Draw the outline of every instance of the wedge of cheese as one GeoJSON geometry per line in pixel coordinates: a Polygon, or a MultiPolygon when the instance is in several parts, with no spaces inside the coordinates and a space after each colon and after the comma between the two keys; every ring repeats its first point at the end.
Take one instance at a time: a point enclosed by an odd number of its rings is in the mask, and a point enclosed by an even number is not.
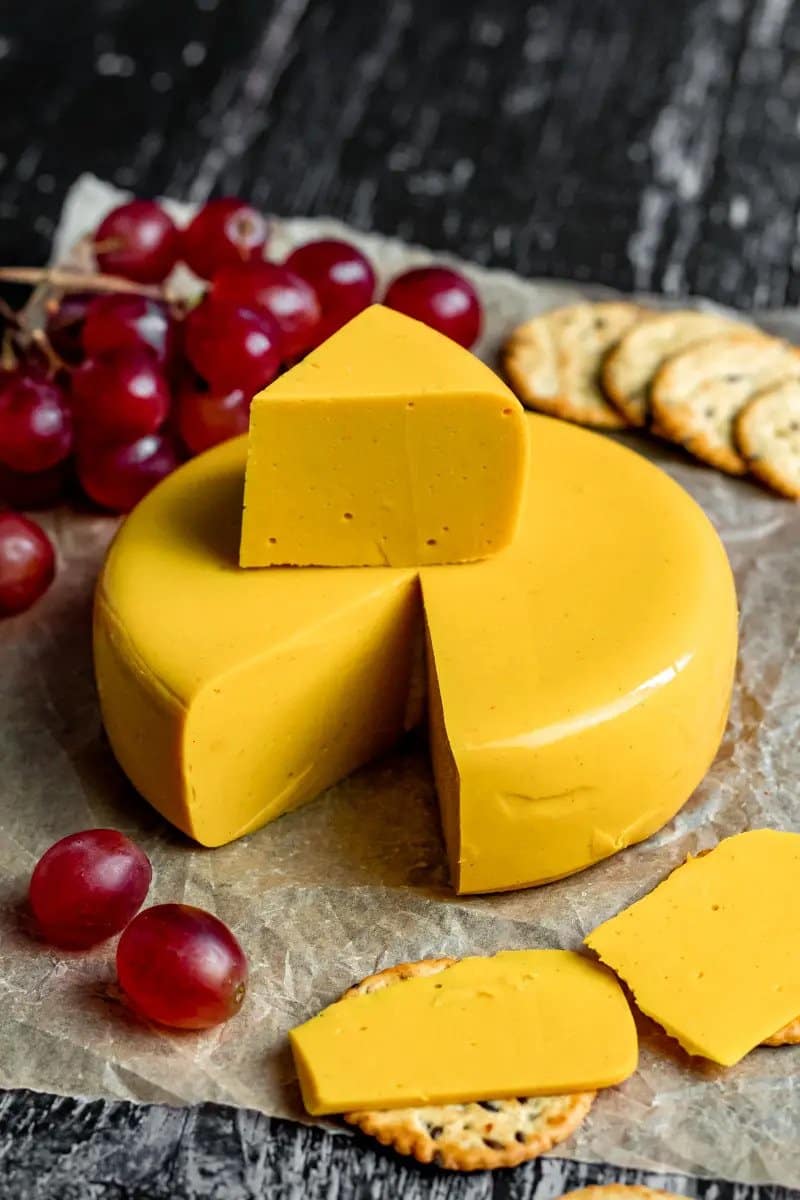
{"type": "MultiPolygon", "coordinates": [[[[428,684],[433,762],[454,886],[462,892],[491,891],[541,883],[587,866],[656,831],[685,802],[712,760],[724,726],[736,648],[736,600],[726,556],[707,518],[679,487],[641,457],[597,435],[543,417],[529,416],[533,455],[526,505],[514,545],[494,558],[470,565],[423,568],[421,575],[429,643],[428,684]]],[[[170,476],[127,517],[111,549],[98,586],[95,625],[95,664],[103,717],[115,755],[137,788],[170,820],[205,845],[217,845],[246,833],[314,795],[387,748],[420,716],[422,608],[417,570],[376,568],[240,570],[236,564],[246,448],[242,439],[210,451],[170,476]]]]}
{"type": "Polygon", "coordinates": [[[400,566],[471,561],[495,554],[510,542],[515,532],[527,469],[527,425],[517,397],[481,361],[447,337],[398,312],[376,304],[364,311],[253,400],[240,561],[245,568],[285,564],[400,566]]]}
{"type": "Polygon", "coordinates": [[[736,653],[737,615],[734,585],[724,549],[705,514],[679,486],[643,458],[609,440],[542,417],[533,417],[531,483],[517,541],[505,554],[479,564],[423,570],[422,583],[429,638],[432,753],[453,881],[461,892],[488,891],[545,882],[574,872],[652,834],[674,815],[704,776],[717,750],[726,721],[736,653]]]}
{"type": "Polygon", "coordinates": [[[420,612],[416,574],[402,570],[280,570],[244,573],[237,564],[246,445],[240,438],[192,461],[154,490],[124,523],[110,550],[97,590],[94,646],[96,675],[104,723],[117,759],[138,790],[170,821],[203,845],[214,846],[231,841],[311,797],[394,744],[419,717],[420,612]]]}
{"type": "Polygon", "coordinates": [[[800,834],[761,829],[727,838],[706,856],[690,859],[647,896],[593,931],[585,941],[629,986],[639,1007],[681,1043],[690,1054],[700,1055],[729,1067],[800,1013],[800,887],[800,834]]]}
{"type": "Polygon", "coordinates": [[[289,1033],[306,1109],[313,1115],[368,1109],[380,1109],[585,1091],[616,1084],[633,1074],[638,1060],[637,1030],[622,990],[610,972],[574,952],[555,950],[519,950],[461,960],[439,974],[411,978],[388,988],[342,999],[289,1033]]]}

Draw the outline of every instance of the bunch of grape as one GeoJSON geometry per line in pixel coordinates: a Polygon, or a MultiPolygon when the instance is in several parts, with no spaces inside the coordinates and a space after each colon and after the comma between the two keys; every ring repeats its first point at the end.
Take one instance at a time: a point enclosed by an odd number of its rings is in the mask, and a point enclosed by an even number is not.
{"type": "MultiPolygon", "coordinates": [[[[100,276],[87,277],[86,291],[69,292],[51,305],[44,334],[0,371],[0,499],[20,510],[55,503],[75,477],[86,497],[103,509],[124,513],[183,460],[247,429],[251,396],[376,299],[376,276],[370,261],[355,247],[341,240],[321,239],[298,247],[282,264],[265,259],[270,229],[264,217],[243,201],[231,198],[209,201],[182,230],[155,201],[134,200],[111,211],[91,237],[100,276]],[[207,283],[194,306],[171,302],[164,282],[179,261],[207,283]]],[[[473,285],[450,268],[434,266],[410,270],[392,280],[382,302],[428,324],[468,348],[477,340],[483,314],[473,285]]],[[[53,578],[53,551],[43,531],[26,517],[0,512],[0,613],[19,612],[35,600],[53,578]]]]}

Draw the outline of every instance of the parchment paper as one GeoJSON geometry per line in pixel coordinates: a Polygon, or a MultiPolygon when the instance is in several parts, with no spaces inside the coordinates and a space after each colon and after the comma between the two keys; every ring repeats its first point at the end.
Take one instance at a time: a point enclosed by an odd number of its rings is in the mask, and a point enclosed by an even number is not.
{"type": "MultiPolygon", "coordinates": [[[[179,1104],[211,1099],[303,1119],[285,1039],[287,1029],[331,1001],[354,980],[401,959],[532,946],[577,947],[588,930],[652,888],[687,855],[737,831],[761,824],[800,831],[800,509],[746,482],[703,468],[642,435],[623,439],[666,469],[701,502],[723,536],[736,573],[741,613],[741,650],[731,720],[715,765],[676,820],[649,841],[566,881],[514,894],[458,899],[450,893],[425,742],[420,734],[301,810],[226,848],[202,851],[172,829],[128,786],[103,739],[92,678],[90,642],[91,585],[116,521],[86,510],[46,514],[43,521],[57,540],[60,563],[56,585],[33,610],[0,626],[0,1085],[179,1104]],[[113,943],[83,955],[57,952],[31,939],[23,903],[30,872],[38,856],[58,837],[89,826],[115,826],[135,838],[151,857],[156,875],[148,902],[185,901],[212,909],[237,932],[251,960],[251,984],[244,1010],[233,1022],[210,1034],[174,1034],[147,1027],[132,1018],[114,991],[113,943]]],[[[668,1038],[643,1019],[641,1069],[624,1086],[602,1094],[584,1127],[559,1153],[586,1160],[800,1186],[800,1048],[759,1049],[731,1071],[693,1065],[668,1038]]],[[[489,319],[480,350],[490,362],[504,333],[540,309],[600,291],[466,266],[481,291],[489,319]]],[[[399,269],[431,259],[426,251],[345,228],[332,220],[277,220],[272,246],[276,255],[313,236],[341,233],[365,247],[384,279],[399,269]]],[[[55,254],[60,255],[119,199],[118,192],[84,177],[67,199],[55,254]]],[[[800,317],[790,312],[762,315],[763,325],[800,339],[800,317]]]]}

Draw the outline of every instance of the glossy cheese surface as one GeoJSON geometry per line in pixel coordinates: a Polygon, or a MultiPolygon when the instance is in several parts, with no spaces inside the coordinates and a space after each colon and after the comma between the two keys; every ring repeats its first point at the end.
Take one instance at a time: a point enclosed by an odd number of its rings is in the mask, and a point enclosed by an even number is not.
{"type": "Polygon", "coordinates": [[[448,338],[402,314],[376,304],[364,311],[253,400],[240,561],[246,567],[288,564],[404,566],[479,559],[499,552],[514,537],[527,470],[527,427],[523,409],[511,391],[481,361],[448,338]]]}
{"type": "Polygon", "coordinates": [[[173,823],[206,846],[226,843],[318,793],[393,744],[414,721],[414,673],[420,634],[418,584],[414,572],[399,570],[282,570],[243,572],[237,565],[246,439],[221,446],[186,465],[155,489],[124,522],[111,548],[98,585],[95,614],[95,668],[104,722],[116,757],[136,787],[173,823]]]}
{"type": "Polygon", "coordinates": [[[531,416],[531,482],[516,541],[503,555],[480,563],[422,570],[432,680],[431,743],[453,881],[461,892],[489,891],[540,883],[572,873],[650,835],[672,817],[701,780],[715,755],[726,721],[736,653],[737,615],[734,585],[724,549],[705,514],[677,484],[643,458],[608,439],[547,418],[531,416]]]}
{"type": "MultiPolygon", "coordinates": [[[[428,641],[428,688],[432,756],[453,883],[463,893],[534,885],[578,870],[655,831],[685,802],[713,758],[725,721],[736,648],[736,600],[725,554],[709,522],[686,494],[645,460],[597,435],[531,415],[532,467],[520,532],[511,549],[481,563],[425,568],[422,577],[428,641]]],[[[418,571],[398,568],[280,568],[246,571],[237,566],[245,451],[243,439],[210,451],[166,479],[128,516],[110,550],[96,593],[95,662],[102,714],[116,757],[138,790],[176,825],[206,846],[228,842],[303,802],[393,745],[420,716],[423,620],[418,571]]]]}
{"type": "Polygon", "coordinates": [[[681,1043],[688,1052],[730,1066],[800,1013],[800,834],[761,829],[726,838],[709,854],[686,861],[650,894],[592,932],[585,941],[629,985],[639,1007],[681,1043]]]}
{"type": "Polygon", "coordinates": [[[638,1055],[637,1035],[627,1000],[612,974],[581,955],[561,950],[504,951],[491,958],[468,957],[436,975],[412,978],[383,989],[338,1001],[289,1034],[307,1111],[316,1114],[584,1091],[619,1083],[635,1071],[638,1055]]]}

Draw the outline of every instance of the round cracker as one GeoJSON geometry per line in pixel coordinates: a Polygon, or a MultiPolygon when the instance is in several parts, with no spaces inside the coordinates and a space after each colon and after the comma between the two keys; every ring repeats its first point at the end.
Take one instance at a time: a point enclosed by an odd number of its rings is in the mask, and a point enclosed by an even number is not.
{"type": "Polygon", "coordinates": [[[563,307],[540,315],[517,327],[504,343],[501,355],[502,369],[512,388],[525,406],[547,414],[596,428],[622,429],[627,423],[601,390],[599,378],[602,360],[623,334],[641,318],[645,310],[628,302],[614,301],[593,304],[583,303],[563,307]]]}
{"type": "Polygon", "coordinates": [[[793,380],[763,391],[753,398],[738,415],[735,424],[735,440],[750,471],[758,478],[779,493],[794,499],[800,499],[800,382],[793,380]]]}
{"type": "Polygon", "coordinates": [[[696,457],[733,475],[746,474],[747,464],[734,443],[734,425],[737,414],[757,393],[788,378],[800,378],[800,351],[780,340],[756,333],[737,332],[717,335],[668,359],[656,374],[651,387],[651,403],[654,422],[665,437],[682,445],[696,457]]]}
{"type": "MultiPolygon", "coordinates": [[[[441,1105],[380,1111],[362,1111],[345,1114],[345,1120],[399,1153],[412,1156],[422,1163],[435,1162],[446,1169],[466,1171],[512,1167],[537,1157],[570,1136],[586,1116],[595,1098],[595,1091],[565,1095],[441,1105]]],[[[370,976],[347,991],[343,998],[376,991],[411,978],[439,973],[459,960],[451,958],[438,958],[400,964],[370,976]]]]}
{"type": "Polygon", "coordinates": [[[618,1183],[603,1185],[593,1185],[567,1193],[560,1199],[575,1198],[579,1200],[686,1200],[683,1196],[663,1190],[650,1188],[643,1185],[630,1185],[618,1183]]]}
{"type": "Polygon", "coordinates": [[[606,356],[601,369],[601,384],[605,393],[629,424],[641,427],[649,422],[649,392],[651,381],[666,359],[711,336],[728,331],[733,324],[731,319],[716,314],[687,310],[677,310],[645,318],[628,330],[606,356]]]}
{"type": "Polygon", "coordinates": [[[800,1016],[791,1021],[770,1037],[764,1040],[762,1044],[766,1046],[771,1046],[796,1045],[800,1044],[800,1016]]]}

